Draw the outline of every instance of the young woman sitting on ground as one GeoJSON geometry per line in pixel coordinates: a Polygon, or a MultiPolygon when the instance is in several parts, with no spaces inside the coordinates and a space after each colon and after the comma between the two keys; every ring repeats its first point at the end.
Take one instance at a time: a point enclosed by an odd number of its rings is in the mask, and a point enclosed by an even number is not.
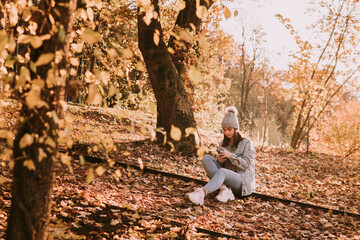
{"type": "Polygon", "coordinates": [[[245,196],[249,195],[255,191],[255,165],[254,161],[255,153],[255,148],[249,139],[242,137],[239,131],[239,124],[237,116],[237,109],[233,106],[226,108],[226,113],[221,125],[224,136],[223,140],[219,143],[218,154],[216,161],[211,155],[207,154],[203,157],[202,162],[204,168],[207,174],[211,179],[205,186],[196,188],[193,192],[186,194],[186,199],[197,205],[203,205],[205,196],[220,189],[220,191],[216,198],[219,202],[226,202],[229,200],[234,200],[236,195],[245,196]]]}

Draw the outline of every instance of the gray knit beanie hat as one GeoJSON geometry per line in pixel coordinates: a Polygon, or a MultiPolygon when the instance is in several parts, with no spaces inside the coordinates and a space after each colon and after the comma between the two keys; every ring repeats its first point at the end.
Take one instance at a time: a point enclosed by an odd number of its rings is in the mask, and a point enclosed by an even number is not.
{"type": "Polygon", "coordinates": [[[224,118],[221,123],[221,127],[224,128],[230,128],[228,127],[239,129],[239,124],[237,116],[238,112],[235,106],[230,106],[225,109],[226,113],[224,118]]]}

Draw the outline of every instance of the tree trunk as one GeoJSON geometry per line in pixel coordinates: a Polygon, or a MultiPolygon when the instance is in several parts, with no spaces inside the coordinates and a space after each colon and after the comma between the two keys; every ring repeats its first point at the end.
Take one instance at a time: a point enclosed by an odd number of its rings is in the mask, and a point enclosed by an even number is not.
{"type": "MultiPolygon", "coordinates": [[[[139,48],[143,56],[147,69],[152,87],[154,91],[157,102],[157,127],[162,128],[166,131],[167,137],[171,142],[170,133],[172,125],[181,129],[183,137],[186,128],[191,127],[197,128],[192,108],[189,102],[187,94],[184,87],[183,82],[175,66],[163,40],[161,25],[157,18],[152,18],[148,24],[142,19],[147,15],[142,10],[146,6],[140,6],[140,12],[138,16],[138,24],[139,48]]],[[[193,134],[188,137],[182,138],[179,142],[175,144],[179,150],[188,153],[193,153],[196,148],[193,134]]],[[[153,0],[154,12],[159,13],[158,0],[153,0]]],[[[163,135],[157,134],[158,140],[163,141],[163,135]]]]}
{"type": "MultiPolygon", "coordinates": [[[[57,140],[50,130],[45,132],[41,131],[46,128],[39,118],[44,117],[43,121],[49,123],[51,128],[56,129],[53,120],[46,116],[46,111],[42,110],[42,113],[31,118],[27,118],[20,128],[15,140],[14,152],[15,166],[13,172],[14,177],[12,191],[12,201],[7,232],[7,239],[48,239],[48,228],[51,205],[51,199],[53,180],[53,158],[56,154],[56,146],[50,147],[44,143],[34,143],[25,149],[21,149],[19,145],[20,140],[27,134],[36,135],[43,137],[46,135],[47,139],[57,140]],[[39,151],[41,147],[47,155],[41,162],[38,161],[39,151]],[[33,162],[35,168],[33,171],[24,166],[26,160],[27,163],[33,162]]],[[[24,106],[21,116],[29,114],[28,109],[24,106]]]]}
{"type": "Polygon", "coordinates": [[[303,118],[301,113],[299,113],[298,118],[298,120],[295,127],[291,140],[291,148],[296,149],[298,148],[299,144],[299,139],[302,132],[302,128],[301,127],[303,118]]]}
{"type": "Polygon", "coordinates": [[[296,124],[294,131],[292,135],[291,142],[290,146],[294,149],[296,149],[300,146],[299,141],[300,143],[300,137],[303,131],[304,123],[303,125],[304,119],[303,114],[305,110],[304,110],[307,104],[307,100],[303,100],[302,105],[299,112],[296,124]]]}
{"type": "Polygon", "coordinates": [[[40,48],[34,50],[30,45],[30,58],[34,63],[42,53],[54,53],[62,49],[65,54],[61,62],[57,64],[51,63],[38,66],[36,73],[32,72],[32,79],[47,79],[48,74],[54,73],[59,84],[51,85],[47,81],[42,88],[37,89],[33,86],[26,91],[28,95],[24,94],[18,96],[23,105],[20,115],[22,120],[14,142],[14,158],[15,162],[13,173],[12,200],[7,231],[7,239],[22,240],[32,239],[41,240],[49,239],[49,227],[52,189],[54,176],[54,162],[57,155],[58,117],[61,112],[60,102],[64,96],[64,90],[66,83],[65,75],[61,77],[59,70],[66,70],[66,60],[69,47],[69,35],[64,35],[72,29],[72,18],[76,4],[76,0],[57,1],[54,7],[51,2],[45,0],[37,2],[39,11],[33,11],[32,20],[38,23],[37,35],[53,34],[49,40],[44,41],[40,48]],[[50,13],[58,25],[59,32],[55,32],[49,19],[50,13]],[[37,90],[39,99],[29,97],[36,95],[37,90]]]}

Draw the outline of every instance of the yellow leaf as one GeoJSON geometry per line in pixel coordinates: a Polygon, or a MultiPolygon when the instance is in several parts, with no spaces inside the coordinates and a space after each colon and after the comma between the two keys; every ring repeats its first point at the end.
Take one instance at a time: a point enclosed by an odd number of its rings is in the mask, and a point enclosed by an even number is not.
{"type": "Polygon", "coordinates": [[[170,36],[174,37],[176,40],[180,40],[180,36],[175,32],[173,31],[169,31],[170,36]]]}
{"type": "MultiPolygon", "coordinates": [[[[25,30],[24,27],[20,26],[19,25],[16,29],[19,35],[19,36],[23,34],[25,30]]],[[[24,12],[23,13],[24,15],[24,12]]]]}
{"type": "Polygon", "coordinates": [[[78,58],[73,57],[71,58],[70,59],[70,64],[74,66],[78,66],[79,65],[79,61],[78,58]]]}
{"type": "MultiPolygon", "coordinates": [[[[99,149],[99,146],[98,145],[93,146],[92,150],[93,152],[98,152],[99,149]]],[[[99,140],[97,142],[101,141],[97,138],[96,140],[99,140]]],[[[94,139],[95,140],[95,139],[94,139]]],[[[96,141],[95,141],[96,142],[96,141]]]]}
{"type": "Polygon", "coordinates": [[[159,30],[155,30],[153,38],[153,40],[156,46],[158,46],[160,41],[160,35],[159,30]]]}
{"type": "Polygon", "coordinates": [[[231,16],[231,11],[226,7],[224,7],[223,12],[224,15],[226,19],[230,18],[231,16]]]}
{"type": "Polygon", "coordinates": [[[151,19],[150,19],[145,15],[142,19],[145,24],[149,26],[151,22],[151,19]]]}
{"type": "Polygon", "coordinates": [[[94,172],[92,167],[91,166],[88,170],[87,177],[86,175],[86,180],[87,184],[89,184],[95,179],[94,172]]]}
{"type": "Polygon", "coordinates": [[[200,138],[197,132],[194,133],[195,141],[196,146],[200,146],[200,138]]]}
{"type": "Polygon", "coordinates": [[[6,182],[7,182],[7,180],[1,176],[0,177],[0,184],[2,184],[6,182]]]}
{"type": "Polygon", "coordinates": [[[192,127],[189,127],[185,129],[186,136],[184,137],[187,137],[191,134],[193,134],[197,131],[196,128],[192,127]]]}
{"type": "Polygon", "coordinates": [[[45,157],[46,159],[47,155],[42,148],[39,148],[38,151],[38,161],[41,162],[45,157]]]}
{"type": "Polygon", "coordinates": [[[122,49],[120,50],[119,50],[121,54],[121,57],[128,59],[132,58],[134,54],[132,50],[130,49],[122,49]]]}
{"type": "Polygon", "coordinates": [[[170,54],[175,54],[175,50],[171,47],[168,47],[167,50],[170,54]]]}
{"type": "Polygon", "coordinates": [[[18,79],[16,80],[16,84],[15,88],[23,87],[27,82],[30,82],[31,78],[31,77],[29,69],[24,66],[22,66],[20,70],[20,75],[18,79]]]}
{"type": "Polygon", "coordinates": [[[190,66],[188,71],[188,75],[190,79],[193,83],[193,84],[197,85],[201,80],[201,72],[197,70],[195,66],[190,66]]]}
{"type": "Polygon", "coordinates": [[[72,49],[77,53],[81,53],[83,48],[83,45],[85,44],[81,43],[77,44],[73,43],[74,44],[71,44],[72,49]]]}
{"type": "Polygon", "coordinates": [[[185,41],[190,42],[194,40],[194,38],[189,31],[185,30],[181,30],[179,34],[180,38],[180,39],[185,41]]]}
{"type": "MultiPolygon", "coordinates": [[[[8,11],[9,11],[9,15],[8,17],[10,21],[11,26],[15,26],[18,22],[19,17],[18,16],[18,8],[16,4],[14,3],[10,3],[9,5],[10,7],[8,11]]],[[[7,4],[8,6],[8,3],[7,4]]]]}
{"type": "Polygon", "coordinates": [[[70,75],[72,76],[76,76],[77,74],[77,70],[73,68],[70,68],[70,75]]]}
{"type": "Polygon", "coordinates": [[[48,137],[47,137],[45,141],[45,144],[51,147],[51,148],[55,148],[56,146],[56,144],[52,138],[48,137]]]}
{"type": "Polygon", "coordinates": [[[53,18],[52,14],[48,14],[50,15],[48,16],[50,21],[52,25],[53,25],[57,24],[55,22],[54,16],[53,18]]]}
{"type": "Polygon", "coordinates": [[[326,228],[330,228],[334,226],[332,224],[328,222],[329,223],[324,224],[325,229],[326,228]]]}
{"type": "Polygon", "coordinates": [[[156,139],[156,132],[152,129],[154,128],[149,127],[148,130],[150,134],[150,139],[151,141],[155,141],[156,139]]]}
{"type": "Polygon", "coordinates": [[[10,149],[6,148],[2,151],[4,152],[0,155],[2,160],[5,161],[11,161],[13,153],[14,152],[10,149]]]}
{"type": "Polygon", "coordinates": [[[103,228],[103,224],[97,222],[95,225],[95,227],[99,228],[103,228]]]}
{"type": "Polygon", "coordinates": [[[30,90],[25,98],[25,101],[27,105],[29,108],[33,108],[37,106],[43,106],[43,102],[44,103],[41,99],[41,90],[38,86],[34,85],[33,85],[31,90],[30,90]]]}
{"type": "Polygon", "coordinates": [[[124,156],[130,156],[132,154],[130,152],[126,151],[121,154],[124,156]]]}
{"type": "Polygon", "coordinates": [[[79,18],[80,18],[84,21],[88,20],[87,19],[87,15],[85,9],[81,8],[82,9],[78,9],[76,12],[76,17],[79,18]]]}
{"type": "Polygon", "coordinates": [[[197,147],[198,146],[200,145],[200,140],[199,136],[197,132],[197,129],[193,127],[188,127],[190,128],[186,128],[185,131],[186,135],[184,136],[187,137],[191,134],[193,134],[195,139],[195,143],[197,147]]]}
{"type": "Polygon", "coordinates": [[[85,159],[83,155],[80,155],[79,158],[80,164],[83,165],[85,164],[85,159]]]}
{"type": "Polygon", "coordinates": [[[136,213],[131,216],[137,219],[141,218],[139,217],[141,216],[137,213],[136,213]]]}
{"type": "Polygon", "coordinates": [[[143,162],[141,158],[138,158],[138,162],[141,170],[143,170],[144,166],[143,162]]]}
{"type": "Polygon", "coordinates": [[[114,226],[120,223],[120,221],[113,219],[112,219],[110,223],[110,225],[114,226]]]}
{"type": "Polygon", "coordinates": [[[86,100],[87,105],[88,104],[91,104],[98,105],[102,103],[102,97],[100,93],[99,94],[99,89],[96,84],[91,84],[89,87],[89,91],[88,96],[86,100]]]}
{"type": "Polygon", "coordinates": [[[34,62],[32,61],[31,60],[29,66],[30,70],[32,70],[35,74],[37,72],[37,68],[34,62]]]}
{"type": "Polygon", "coordinates": [[[205,6],[201,5],[199,6],[198,6],[196,11],[196,15],[199,19],[204,20],[206,18],[207,14],[207,10],[205,6]]]}
{"type": "Polygon", "coordinates": [[[147,129],[143,126],[141,126],[140,129],[140,134],[144,135],[145,137],[147,134],[147,129]]]}
{"type": "Polygon", "coordinates": [[[32,84],[38,87],[38,88],[42,88],[46,85],[45,84],[44,80],[40,79],[36,79],[32,81],[32,84]]]}
{"type": "Polygon", "coordinates": [[[112,84],[111,84],[109,89],[108,92],[108,96],[111,97],[112,97],[120,91],[112,84]]]}
{"type": "Polygon", "coordinates": [[[90,29],[86,29],[86,31],[85,29],[81,35],[82,40],[90,44],[94,44],[98,42],[99,41],[101,37],[100,33],[94,31],[90,29]]]}
{"type": "Polygon", "coordinates": [[[151,22],[151,21],[154,17],[155,20],[156,18],[154,15],[154,10],[153,12],[151,8],[148,8],[144,17],[143,18],[144,23],[149,26],[151,22]]]}
{"type": "Polygon", "coordinates": [[[207,149],[206,149],[202,147],[200,147],[197,151],[198,159],[201,160],[202,160],[207,149]]]}
{"type": "Polygon", "coordinates": [[[234,14],[235,18],[238,14],[238,10],[235,10],[234,14]]]}
{"type": "Polygon", "coordinates": [[[101,10],[102,6],[102,1],[100,0],[95,0],[95,5],[94,6],[100,10],[101,10]]]}
{"type": "Polygon", "coordinates": [[[186,5],[185,1],[181,0],[179,1],[177,1],[175,7],[177,11],[179,11],[183,10],[186,6],[186,5]]]}
{"type": "Polygon", "coordinates": [[[5,63],[5,67],[10,68],[12,68],[13,70],[14,66],[14,65],[16,61],[16,59],[12,58],[7,58],[5,63]]]}
{"type": "Polygon", "coordinates": [[[93,22],[94,20],[94,14],[92,8],[88,7],[87,10],[87,14],[90,21],[93,22]]]}
{"type": "Polygon", "coordinates": [[[176,127],[173,125],[171,125],[170,136],[172,139],[176,141],[180,141],[181,137],[181,129],[177,127],[176,127]]]}
{"type": "Polygon", "coordinates": [[[19,36],[18,39],[18,43],[26,44],[30,42],[32,38],[32,36],[30,35],[25,35],[23,34],[19,36]]]}
{"type": "Polygon", "coordinates": [[[118,178],[122,177],[122,174],[120,170],[118,168],[115,172],[115,174],[118,178]]]}
{"type": "Polygon", "coordinates": [[[55,55],[54,53],[44,53],[43,55],[42,53],[35,63],[36,67],[37,66],[45,65],[49,63],[54,59],[55,55]]]}
{"type": "Polygon", "coordinates": [[[33,161],[31,160],[26,160],[23,162],[23,166],[28,168],[28,170],[35,170],[36,169],[33,161]]]}
{"type": "Polygon", "coordinates": [[[20,139],[19,144],[20,149],[22,149],[33,144],[34,140],[34,139],[33,135],[31,135],[27,133],[20,139]]]}
{"type": "Polygon", "coordinates": [[[194,32],[196,32],[196,26],[192,23],[189,24],[191,28],[193,31],[194,32]]]}
{"type": "Polygon", "coordinates": [[[10,135],[8,135],[7,140],[7,142],[8,146],[13,147],[14,140],[12,136],[10,135]]]}
{"type": "Polygon", "coordinates": [[[24,20],[25,22],[26,20],[26,22],[30,20],[32,15],[32,11],[30,10],[30,6],[29,8],[25,8],[25,9],[22,14],[22,16],[24,20]]]}
{"type": "Polygon", "coordinates": [[[13,169],[15,165],[15,161],[11,160],[10,160],[8,164],[9,168],[12,170],[13,169]]]}
{"type": "Polygon", "coordinates": [[[165,133],[161,132],[164,136],[163,143],[164,147],[167,142],[167,135],[165,133]]]}
{"type": "Polygon", "coordinates": [[[70,156],[69,156],[65,154],[61,154],[61,162],[66,165],[69,166],[71,165],[71,160],[70,156]]]}
{"type": "Polygon", "coordinates": [[[98,175],[100,176],[103,175],[105,171],[106,171],[104,167],[100,166],[99,165],[96,169],[97,176],[98,175]]]}
{"type": "Polygon", "coordinates": [[[178,236],[178,234],[174,232],[170,231],[170,237],[173,238],[177,238],[178,236]]]}
{"type": "Polygon", "coordinates": [[[36,36],[33,36],[30,41],[31,46],[36,49],[42,46],[43,45],[43,41],[40,37],[36,36]]]}

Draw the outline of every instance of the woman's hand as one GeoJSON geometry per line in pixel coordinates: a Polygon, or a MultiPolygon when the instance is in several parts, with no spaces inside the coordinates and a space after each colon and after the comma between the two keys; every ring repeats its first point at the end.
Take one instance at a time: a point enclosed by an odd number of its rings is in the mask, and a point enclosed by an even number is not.
{"type": "Polygon", "coordinates": [[[220,152],[218,156],[219,163],[220,161],[222,163],[226,161],[228,159],[226,157],[222,155],[222,152],[220,152]]]}
{"type": "Polygon", "coordinates": [[[225,149],[226,148],[220,147],[221,151],[221,153],[225,158],[229,158],[229,160],[232,156],[232,153],[225,149]]]}

